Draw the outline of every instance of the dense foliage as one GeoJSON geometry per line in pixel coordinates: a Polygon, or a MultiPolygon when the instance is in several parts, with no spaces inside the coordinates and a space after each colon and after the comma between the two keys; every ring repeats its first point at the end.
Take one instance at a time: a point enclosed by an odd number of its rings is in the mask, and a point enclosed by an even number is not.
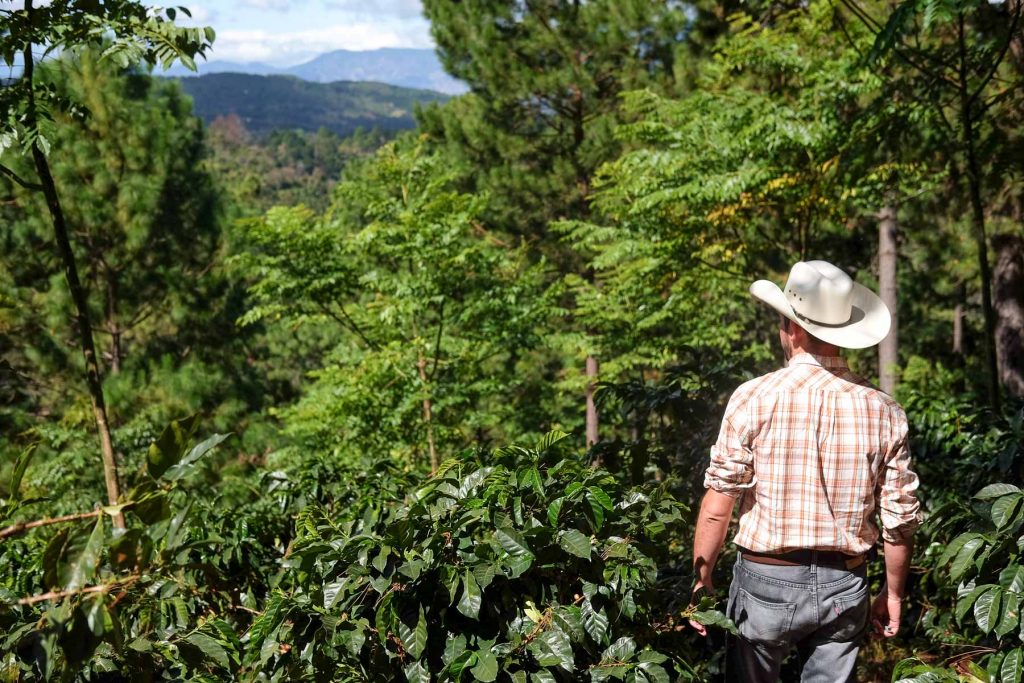
{"type": "MultiPolygon", "coordinates": [[[[150,77],[143,63],[189,62],[207,49],[214,31],[176,26],[177,8],[151,12],[137,2],[61,2],[0,11],[0,58],[24,75],[0,82],[0,678],[8,680],[718,681],[728,623],[714,597],[689,607],[691,535],[708,451],[732,388],[779,363],[773,316],[750,300],[745,287],[757,277],[781,280],[797,258],[828,258],[876,289],[886,265],[896,265],[897,395],[908,411],[927,522],[918,534],[906,623],[897,640],[865,647],[859,668],[864,679],[1020,682],[1024,653],[1024,354],[1014,351],[1024,335],[1024,199],[1020,153],[1024,50],[1020,2],[805,3],[495,2],[424,2],[443,64],[472,90],[420,110],[417,131],[394,135],[377,97],[320,114],[368,126],[344,138],[327,128],[271,131],[235,115],[203,125],[179,84],[150,77]],[[882,250],[881,215],[896,221],[898,240],[882,250]],[[32,64],[33,45],[59,45],[60,56],[32,64]],[[715,626],[706,641],[684,625],[689,616],[715,626]]],[[[850,354],[855,371],[880,379],[880,359],[870,350],[850,354]]],[[[263,94],[294,113],[299,82],[287,81],[290,95],[263,94]]],[[[728,548],[715,585],[727,586],[728,548]]],[[[380,87],[335,88],[379,95],[380,87]]]]}

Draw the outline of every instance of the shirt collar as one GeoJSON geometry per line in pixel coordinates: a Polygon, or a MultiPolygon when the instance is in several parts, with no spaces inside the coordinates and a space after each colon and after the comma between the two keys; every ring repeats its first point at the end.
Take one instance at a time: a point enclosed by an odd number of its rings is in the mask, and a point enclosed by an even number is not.
{"type": "Polygon", "coordinates": [[[802,352],[792,357],[787,365],[791,367],[799,364],[816,365],[829,369],[848,369],[847,361],[843,357],[837,356],[825,356],[802,352]]]}

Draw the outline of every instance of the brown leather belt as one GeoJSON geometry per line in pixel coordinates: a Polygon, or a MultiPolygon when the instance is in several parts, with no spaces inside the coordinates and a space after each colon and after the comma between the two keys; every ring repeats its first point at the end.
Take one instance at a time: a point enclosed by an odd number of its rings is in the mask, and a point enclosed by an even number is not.
{"type": "Polygon", "coordinates": [[[808,566],[813,563],[828,566],[839,566],[851,570],[860,567],[866,560],[865,555],[852,556],[836,551],[817,551],[806,549],[795,550],[784,553],[774,554],[759,553],[745,550],[741,548],[740,551],[742,559],[751,562],[763,564],[787,566],[808,566]]]}

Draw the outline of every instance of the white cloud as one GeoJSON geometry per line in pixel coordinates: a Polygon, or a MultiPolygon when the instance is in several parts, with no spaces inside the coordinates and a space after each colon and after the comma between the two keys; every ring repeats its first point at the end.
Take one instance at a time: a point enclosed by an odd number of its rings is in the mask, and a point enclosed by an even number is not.
{"type": "Polygon", "coordinates": [[[288,66],[300,63],[318,54],[338,49],[357,50],[368,50],[386,47],[401,47],[432,48],[425,19],[416,19],[411,21],[391,22],[387,25],[362,20],[297,31],[236,30],[226,29],[219,32],[209,59],[242,62],[253,61],[270,63],[279,66],[288,66]]]}
{"type": "Polygon", "coordinates": [[[289,10],[290,0],[242,0],[241,5],[247,7],[264,10],[284,11],[289,10]]]}
{"type": "Polygon", "coordinates": [[[325,0],[325,6],[333,10],[367,14],[379,16],[406,18],[421,17],[423,13],[421,0],[325,0]]]}

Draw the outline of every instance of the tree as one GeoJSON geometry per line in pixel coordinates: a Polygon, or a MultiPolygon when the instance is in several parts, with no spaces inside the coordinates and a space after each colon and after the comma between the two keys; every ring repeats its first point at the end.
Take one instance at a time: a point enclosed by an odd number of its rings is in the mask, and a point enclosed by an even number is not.
{"type": "MultiPolygon", "coordinates": [[[[612,133],[620,118],[622,91],[634,88],[670,89],[674,79],[678,38],[691,24],[682,6],[636,0],[605,0],[583,3],[566,0],[523,0],[451,2],[428,0],[424,6],[443,63],[449,72],[469,84],[473,93],[448,105],[421,112],[424,129],[468,165],[468,190],[487,192],[491,199],[485,219],[497,228],[538,242],[539,252],[548,255],[555,263],[593,280],[573,253],[551,238],[549,223],[562,219],[586,220],[591,214],[592,179],[597,167],[614,157],[621,146],[612,133]]],[[[600,371],[595,345],[583,334],[580,353],[584,356],[586,439],[590,445],[598,440],[598,417],[592,394],[600,371]]]]}
{"type": "MultiPolygon", "coordinates": [[[[149,12],[143,4],[129,0],[116,0],[99,5],[83,0],[60,0],[36,9],[32,0],[26,0],[23,10],[3,10],[0,26],[0,54],[9,67],[14,65],[16,54],[21,56],[21,77],[0,89],[0,151],[16,146],[31,157],[38,182],[25,179],[6,166],[0,165],[0,172],[25,188],[41,192],[45,198],[68,287],[75,305],[79,341],[86,367],[87,383],[100,441],[109,504],[117,505],[119,498],[117,470],[102,389],[101,374],[93,340],[91,318],[69,237],[69,229],[48,159],[48,128],[54,111],[74,111],[79,103],[69,101],[41,86],[35,77],[34,45],[46,46],[46,52],[73,52],[84,47],[99,47],[110,41],[103,53],[123,65],[143,59],[150,63],[161,62],[165,67],[178,58],[194,68],[193,57],[203,54],[214,38],[213,30],[182,28],[173,23],[178,10],[170,9],[163,15],[149,12]]],[[[123,517],[118,513],[114,520],[123,527],[123,517]]]]}
{"type": "MultiPolygon", "coordinates": [[[[107,372],[117,375],[133,345],[141,352],[154,337],[173,335],[192,299],[199,294],[201,276],[211,268],[219,247],[218,203],[211,178],[202,168],[205,152],[201,125],[176,85],[100,62],[97,52],[85,50],[42,65],[39,81],[67,98],[86,104],[90,115],[76,120],[56,112],[49,143],[63,153],[50,164],[67,221],[77,227],[70,239],[79,257],[79,266],[96,332],[104,341],[107,372]]],[[[5,260],[21,285],[39,293],[47,289],[48,264],[32,264],[32,245],[46,242],[45,208],[32,191],[15,193],[16,206],[9,211],[10,229],[16,241],[10,245],[5,260]]],[[[64,303],[51,292],[50,303],[60,310],[64,303]]],[[[18,159],[10,158],[10,167],[19,168],[18,159]]],[[[36,293],[36,308],[46,298],[36,293]]]]}
{"type": "Polygon", "coordinates": [[[939,0],[900,2],[881,22],[854,0],[843,0],[843,5],[876,35],[872,56],[892,53],[905,67],[902,79],[905,95],[933,105],[942,122],[949,163],[956,167],[956,175],[966,179],[963,185],[970,218],[970,231],[975,244],[984,324],[983,330],[989,403],[997,413],[1000,403],[996,337],[997,320],[992,298],[992,278],[986,222],[986,188],[993,180],[986,177],[986,168],[1002,169],[1011,161],[1000,157],[1020,152],[1013,143],[1000,150],[999,140],[1005,139],[1000,112],[1006,109],[1008,122],[1015,120],[1022,74],[1021,66],[1006,65],[1006,57],[1012,46],[1020,44],[1021,2],[995,4],[979,0],[966,2],[939,0]],[[994,159],[992,165],[985,165],[983,155],[994,159]]]}
{"type": "Polygon", "coordinates": [[[295,326],[329,326],[331,342],[326,345],[324,365],[311,373],[315,380],[300,401],[283,413],[287,431],[296,443],[354,458],[366,453],[389,453],[403,462],[436,470],[442,459],[463,448],[517,431],[535,412],[515,399],[518,383],[512,349],[524,354],[535,342],[533,327],[541,321],[536,269],[527,268],[523,251],[494,238],[479,221],[483,199],[452,191],[452,177],[441,156],[427,152],[422,142],[406,139],[386,146],[364,164],[348,170],[335,195],[336,202],[321,219],[305,208],[276,208],[248,228],[250,251],[236,260],[241,272],[254,278],[251,293],[256,304],[243,321],[295,326]]]}

